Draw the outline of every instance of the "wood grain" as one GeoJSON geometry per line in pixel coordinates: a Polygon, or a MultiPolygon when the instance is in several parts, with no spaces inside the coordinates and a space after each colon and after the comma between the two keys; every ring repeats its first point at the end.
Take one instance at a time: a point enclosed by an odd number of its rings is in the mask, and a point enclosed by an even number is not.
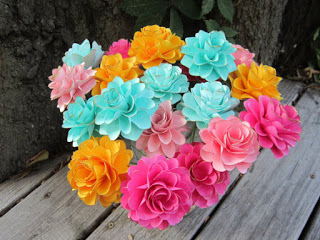
{"type": "Polygon", "coordinates": [[[60,165],[60,163],[67,160],[70,154],[65,154],[52,159],[48,159],[45,163],[41,164],[40,168],[39,170],[35,170],[31,172],[25,177],[19,180],[15,178],[6,181],[0,184],[0,215],[2,215],[19,201],[41,184],[41,182],[49,177],[54,174],[53,171],[55,167],[60,165]]]}
{"type": "Polygon", "coordinates": [[[0,219],[0,239],[24,239],[77,239],[86,237],[109,213],[112,208],[103,208],[99,203],[95,206],[86,206],[79,198],[76,191],[71,192],[71,188],[67,180],[68,167],[66,166],[47,181],[30,194],[0,219]]]}
{"type": "Polygon", "coordinates": [[[319,154],[320,130],[319,126],[320,122],[320,112],[319,108],[320,96],[319,92],[311,91],[307,91],[302,97],[297,105],[297,109],[302,119],[302,141],[293,149],[291,149],[290,155],[280,160],[275,159],[270,150],[264,151],[259,158],[252,173],[248,172],[241,180],[221,205],[200,234],[196,239],[208,239],[213,236],[218,239],[298,239],[320,195],[320,177],[312,178],[310,174],[316,174],[316,176],[320,176],[320,159],[319,154]]]}

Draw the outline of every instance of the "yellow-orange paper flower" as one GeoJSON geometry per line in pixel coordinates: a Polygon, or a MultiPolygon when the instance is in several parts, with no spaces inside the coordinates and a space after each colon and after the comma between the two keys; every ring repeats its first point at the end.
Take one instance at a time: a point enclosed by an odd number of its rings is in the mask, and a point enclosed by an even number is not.
{"type": "Polygon", "coordinates": [[[280,94],[277,89],[278,82],[283,78],[276,76],[276,70],[269,66],[261,64],[259,66],[253,61],[250,68],[243,64],[237,66],[237,70],[229,74],[232,86],[231,93],[232,96],[241,100],[250,98],[254,98],[258,100],[260,95],[266,95],[277,100],[281,100],[280,94]]]}
{"type": "Polygon", "coordinates": [[[118,54],[108,56],[106,55],[103,56],[100,66],[101,67],[94,70],[98,70],[97,71],[94,77],[96,80],[96,84],[92,90],[92,95],[97,95],[101,94],[101,90],[107,87],[108,83],[113,81],[114,77],[121,77],[125,81],[131,80],[137,77],[144,72],[135,64],[136,60],[134,57],[128,58],[123,59],[120,53],[116,53],[118,54]]]}
{"type": "Polygon", "coordinates": [[[119,203],[121,194],[120,189],[121,182],[125,179],[126,174],[128,170],[128,165],[133,155],[132,150],[127,150],[125,142],[121,140],[111,141],[107,135],[101,138],[95,138],[93,137],[89,140],[87,140],[79,145],[79,149],[73,153],[72,159],[68,166],[69,167],[68,180],[73,190],[78,190],[78,196],[88,205],[95,205],[100,195],[100,202],[105,207],[109,206],[113,201],[119,203]]]}
{"type": "Polygon", "coordinates": [[[153,66],[158,66],[164,61],[166,61],[173,64],[174,63],[182,58],[182,54],[180,50],[182,46],[186,43],[179,37],[172,33],[169,28],[161,27],[157,25],[152,26],[147,26],[141,29],[141,32],[136,32],[130,48],[128,53],[131,57],[135,56],[136,58],[137,64],[142,64],[144,68],[148,69],[153,66]]]}

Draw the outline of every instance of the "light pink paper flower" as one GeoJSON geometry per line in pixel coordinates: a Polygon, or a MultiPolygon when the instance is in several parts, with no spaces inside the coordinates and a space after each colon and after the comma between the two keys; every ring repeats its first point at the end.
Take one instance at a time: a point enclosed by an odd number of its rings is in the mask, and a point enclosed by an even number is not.
{"type": "Polygon", "coordinates": [[[250,52],[248,49],[244,49],[242,46],[238,45],[233,45],[237,50],[237,51],[231,54],[234,58],[235,56],[235,63],[237,66],[244,63],[246,66],[250,68],[251,66],[251,64],[255,55],[255,54],[250,52]]]}
{"type": "Polygon", "coordinates": [[[163,154],[170,158],[172,158],[174,155],[186,141],[185,136],[181,133],[189,130],[186,125],[187,121],[181,111],[172,112],[172,108],[171,101],[167,100],[159,105],[158,109],[151,118],[151,128],[144,131],[136,143],[136,148],[138,149],[145,150],[146,154],[150,157],[156,154],[163,154]]]}
{"type": "Polygon", "coordinates": [[[257,132],[261,146],[265,148],[270,148],[277,159],[289,154],[289,147],[295,147],[296,142],[300,141],[300,135],[302,131],[299,114],[293,106],[286,105],[282,106],[278,100],[277,100],[264,95],[259,96],[259,102],[255,99],[249,99],[244,102],[244,105],[247,111],[240,112],[239,117],[243,120],[247,121],[251,126],[257,132]]]}
{"type": "Polygon", "coordinates": [[[200,136],[205,145],[201,150],[201,156],[204,160],[212,163],[213,168],[220,172],[233,170],[236,167],[241,173],[245,173],[247,170],[257,158],[259,154],[260,145],[259,144],[256,132],[250,127],[249,123],[240,121],[240,119],[230,115],[226,120],[219,118],[215,118],[210,121],[208,128],[200,130],[200,136]]]}
{"type": "Polygon", "coordinates": [[[68,104],[73,103],[78,96],[84,99],[86,94],[95,86],[96,82],[93,77],[96,71],[91,69],[91,67],[85,70],[84,67],[84,63],[77,65],[74,67],[69,66],[64,63],[62,67],[60,66],[57,68],[52,70],[52,74],[49,78],[52,82],[48,85],[51,90],[52,88],[51,97],[51,101],[58,98],[58,107],[62,113],[64,111],[68,104]]]}
{"type": "Polygon", "coordinates": [[[128,217],[134,221],[149,229],[155,228],[164,229],[170,225],[174,225],[180,222],[185,214],[189,211],[192,204],[192,199],[191,197],[194,187],[190,179],[189,171],[183,167],[179,167],[178,160],[174,158],[167,160],[165,156],[161,155],[156,155],[151,158],[143,157],[139,160],[137,165],[130,167],[127,175],[127,179],[121,185],[121,192],[124,194],[121,199],[121,203],[122,207],[129,210],[128,217]]]}
{"type": "Polygon", "coordinates": [[[129,41],[124,39],[121,39],[116,42],[112,42],[114,43],[109,47],[109,51],[106,52],[105,55],[115,55],[116,53],[120,53],[122,56],[122,58],[128,58],[128,52],[131,46],[130,42],[129,41]]]}
{"type": "Polygon", "coordinates": [[[222,172],[215,170],[212,166],[212,164],[203,160],[200,155],[200,151],[204,145],[203,143],[196,143],[188,144],[188,143],[181,146],[180,152],[177,152],[175,156],[178,159],[180,166],[185,167],[189,170],[192,181],[195,187],[195,189],[192,194],[193,205],[194,204],[201,208],[206,208],[211,206],[219,201],[219,195],[223,195],[226,189],[230,182],[230,176],[228,171],[222,172]]]}

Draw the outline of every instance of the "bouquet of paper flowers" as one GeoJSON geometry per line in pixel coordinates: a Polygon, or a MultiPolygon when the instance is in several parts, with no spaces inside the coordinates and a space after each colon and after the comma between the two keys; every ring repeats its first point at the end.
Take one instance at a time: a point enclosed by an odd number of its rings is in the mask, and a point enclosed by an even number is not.
{"type": "Polygon", "coordinates": [[[155,25],[145,27],[135,33],[132,42],[122,39],[113,43],[105,53],[95,41],[91,44],[87,39],[80,45],[75,43],[63,56],[63,65],[53,70],[50,77],[51,99],[58,99],[58,107],[63,114],[64,119],[62,127],[69,128],[68,141],[78,148],[73,154],[69,167],[68,180],[73,190],[78,190],[78,195],[87,205],[96,205],[98,198],[105,208],[115,201],[127,210],[129,218],[147,228],[156,228],[163,229],[180,222],[193,205],[203,208],[208,208],[219,201],[219,196],[223,195],[230,181],[229,171],[235,169],[244,174],[257,158],[261,147],[270,148],[277,159],[289,154],[290,147],[294,147],[302,132],[299,115],[293,106],[283,105],[278,101],[282,99],[276,87],[281,79],[274,68],[253,61],[254,54],[238,45],[232,45],[221,31],[206,32],[201,30],[193,37],[182,40],[167,28],[155,25]],[[125,140],[131,140],[131,146],[142,151],[144,155],[137,163],[131,163],[134,151],[127,149],[125,140]],[[244,110],[238,114],[233,109],[243,100],[244,110]],[[193,142],[195,133],[198,129],[202,142],[193,142]],[[187,122],[194,122],[193,127],[187,126],[187,122]],[[185,137],[191,135],[188,144],[185,137]]]}

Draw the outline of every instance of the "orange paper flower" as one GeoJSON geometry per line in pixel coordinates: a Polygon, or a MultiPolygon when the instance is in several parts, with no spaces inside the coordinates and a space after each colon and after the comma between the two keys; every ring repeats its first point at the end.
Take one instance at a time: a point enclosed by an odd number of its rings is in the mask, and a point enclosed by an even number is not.
{"type": "Polygon", "coordinates": [[[73,153],[72,159],[68,166],[69,167],[68,180],[73,190],[78,190],[78,196],[88,205],[95,205],[100,195],[100,202],[105,207],[109,206],[113,201],[119,203],[121,194],[120,189],[121,182],[125,179],[126,174],[128,170],[128,165],[133,155],[132,150],[127,150],[125,142],[121,140],[111,141],[107,135],[101,138],[95,138],[93,137],[89,140],[87,140],[79,145],[79,149],[73,153]]]}
{"type": "Polygon", "coordinates": [[[114,77],[121,77],[125,81],[131,80],[138,77],[144,72],[135,64],[136,60],[134,57],[128,58],[123,59],[120,53],[116,53],[118,54],[107,56],[108,55],[103,56],[100,66],[101,67],[94,70],[98,70],[97,71],[94,77],[97,82],[95,86],[92,90],[92,95],[97,95],[101,94],[101,90],[107,87],[108,83],[113,81],[114,77]]]}
{"type": "Polygon", "coordinates": [[[160,27],[157,24],[152,26],[147,26],[141,29],[141,32],[136,32],[130,48],[128,52],[129,56],[135,56],[138,64],[142,64],[144,68],[148,69],[153,66],[158,66],[164,61],[174,64],[178,60],[182,59],[182,54],[180,50],[181,46],[185,45],[185,42],[175,35],[171,33],[170,28],[160,27]]]}
{"type": "Polygon", "coordinates": [[[269,66],[261,64],[259,67],[256,63],[252,62],[251,69],[244,64],[238,65],[237,70],[229,74],[232,86],[231,93],[232,96],[241,100],[250,98],[254,98],[258,100],[260,95],[266,95],[277,100],[281,100],[280,94],[277,89],[278,82],[283,78],[276,76],[276,70],[269,66]]]}

